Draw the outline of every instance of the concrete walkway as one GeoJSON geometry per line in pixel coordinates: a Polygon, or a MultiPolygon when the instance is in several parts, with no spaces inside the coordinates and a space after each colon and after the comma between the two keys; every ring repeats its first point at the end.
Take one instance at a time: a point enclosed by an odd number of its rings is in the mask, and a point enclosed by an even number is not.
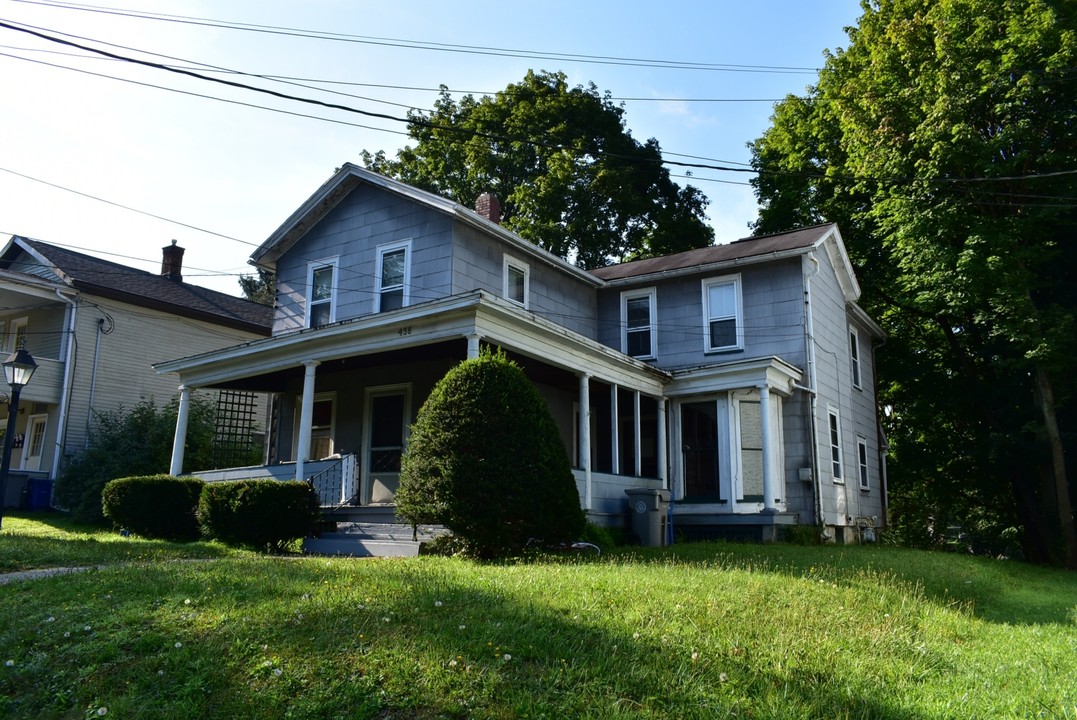
{"type": "Polygon", "coordinates": [[[5,585],[14,582],[37,579],[59,575],[71,574],[93,570],[102,570],[109,566],[101,565],[96,566],[72,567],[44,568],[6,573],[0,574],[0,585],[5,585]]]}

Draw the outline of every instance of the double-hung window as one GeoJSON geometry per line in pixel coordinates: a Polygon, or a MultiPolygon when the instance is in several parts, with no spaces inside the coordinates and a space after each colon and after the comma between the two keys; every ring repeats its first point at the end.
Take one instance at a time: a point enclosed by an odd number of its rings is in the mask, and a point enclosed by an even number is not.
{"type": "Polygon", "coordinates": [[[832,470],[832,476],[835,483],[843,483],[842,450],[841,432],[839,411],[833,407],[828,407],[828,422],[829,440],[832,470]]]}
{"type": "Polygon", "coordinates": [[[378,246],[376,273],[377,311],[383,312],[400,308],[408,305],[410,281],[410,259],[411,245],[410,240],[378,246]]]}
{"type": "Polygon", "coordinates": [[[858,389],[862,388],[862,382],[860,356],[860,350],[858,338],[858,334],[855,328],[850,327],[849,331],[850,353],[850,359],[852,371],[852,382],[854,387],[858,389]]]}
{"type": "Polygon", "coordinates": [[[308,263],[307,327],[316,327],[335,322],[335,306],[338,258],[308,263]]]}
{"type": "Polygon", "coordinates": [[[740,276],[736,275],[703,281],[703,301],[705,325],[705,352],[717,352],[743,349],[743,327],[740,276]]]}
{"type": "Polygon", "coordinates": [[[652,359],[656,357],[656,305],[654,288],[621,293],[621,312],[622,344],[625,354],[638,358],[652,359]]]}
{"type": "Polygon", "coordinates": [[[869,479],[868,456],[868,447],[866,439],[858,436],[857,441],[858,470],[859,484],[861,490],[866,491],[870,489],[869,479]]]}
{"type": "Polygon", "coordinates": [[[505,254],[503,262],[503,293],[505,298],[526,308],[529,306],[529,265],[505,254]]]}

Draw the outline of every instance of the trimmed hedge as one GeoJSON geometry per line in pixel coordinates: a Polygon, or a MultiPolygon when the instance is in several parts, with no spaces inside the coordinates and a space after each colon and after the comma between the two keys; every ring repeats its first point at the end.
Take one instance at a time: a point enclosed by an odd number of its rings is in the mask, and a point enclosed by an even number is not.
{"type": "Polygon", "coordinates": [[[208,483],[203,487],[198,504],[198,516],[204,530],[209,536],[231,545],[238,545],[271,552],[283,552],[291,541],[310,535],[320,512],[317,495],[309,484],[301,481],[282,481],[263,479],[244,480],[208,483]]]}
{"type": "Polygon", "coordinates": [[[553,545],[577,540],[584,529],[584,517],[566,449],[546,404],[522,369],[500,352],[485,352],[478,358],[467,360],[450,370],[435,387],[417,415],[404,455],[396,501],[398,514],[417,524],[444,524],[471,554],[484,558],[505,557],[525,551],[530,544],[553,545]]]}
{"type": "Polygon", "coordinates": [[[200,538],[200,529],[196,512],[204,483],[201,479],[187,477],[183,478],[163,474],[120,478],[107,482],[101,492],[101,504],[104,516],[116,524],[144,537],[181,541],[191,541],[200,538]]]}

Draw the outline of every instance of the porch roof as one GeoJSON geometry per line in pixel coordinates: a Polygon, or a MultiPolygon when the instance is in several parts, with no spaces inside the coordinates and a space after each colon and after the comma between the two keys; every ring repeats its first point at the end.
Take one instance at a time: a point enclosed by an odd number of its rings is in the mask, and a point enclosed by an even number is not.
{"type": "Polygon", "coordinates": [[[323,363],[365,356],[387,355],[477,335],[486,342],[576,374],[586,374],[598,380],[616,384],[658,397],[672,377],[667,373],[531,313],[481,290],[315,328],[306,329],[153,365],[156,372],[178,374],[184,387],[225,387],[242,385],[252,389],[273,390],[272,378],[301,372],[304,363],[323,363]]]}

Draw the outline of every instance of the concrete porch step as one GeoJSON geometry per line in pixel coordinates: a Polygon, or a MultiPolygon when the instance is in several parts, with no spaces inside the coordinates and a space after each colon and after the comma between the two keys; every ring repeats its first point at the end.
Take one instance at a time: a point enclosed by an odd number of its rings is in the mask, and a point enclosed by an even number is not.
{"type": "Polygon", "coordinates": [[[303,543],[304,553],[331,555],[344,555],[358,557],[411,557],[419,555],[420,544],[447,532],[441,526],[420,526],[415,532],[411,526],[397,523],[361,522],[337,522],[335,530],[321,533],[318,537],[306,538],[303,543]]]}

